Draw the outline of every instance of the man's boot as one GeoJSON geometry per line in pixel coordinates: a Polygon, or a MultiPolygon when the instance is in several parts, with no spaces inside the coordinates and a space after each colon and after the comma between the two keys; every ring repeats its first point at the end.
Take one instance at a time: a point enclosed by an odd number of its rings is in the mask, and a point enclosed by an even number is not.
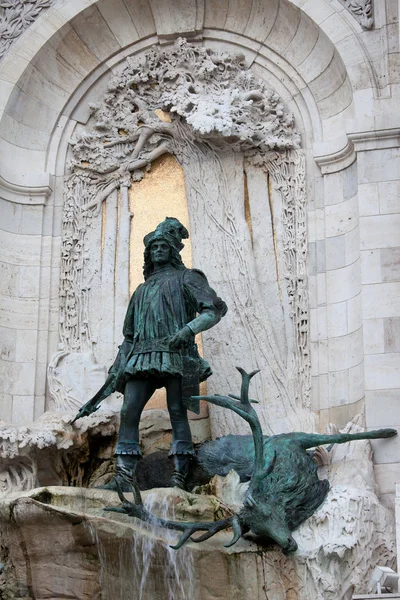
{"type": "Polygon", "coordinates": [[[171,481],[171,487],[176,487],[183,490],[186,490],[186,483],[190,468],[191,454],[173,454],[174,464],[174,470],[172,474],[171,481]]]}
{"type": "Polygon", "coordinates": [[[132,488],[136,486],[135,472],[137,463],[140,458],[140,455],[122,454],[116,456],[116,467],[115,476],[109,483],[99,487],[98,489],[105,489],[115,491],[117,491],[117,482],[122,492],[132,492],[132,488]]]}

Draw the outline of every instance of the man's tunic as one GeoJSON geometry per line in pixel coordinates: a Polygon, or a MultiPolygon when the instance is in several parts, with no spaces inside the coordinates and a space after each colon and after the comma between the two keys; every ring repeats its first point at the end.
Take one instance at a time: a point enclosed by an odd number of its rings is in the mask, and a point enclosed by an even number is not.
{"type": "Polygon", "coordinates": [[[193,381],[203,381],[212,374],[209,364],[200,357],[193,337],[188,346],[182,350],[170,349],[169,340],[187,324],[196,333],[218,322],[226,310],[226,306],[209,285],[205,275],[199,270],[185,268],[180,271],[169,265],[164,269],[156,271],[142,284],[138,286],[131,298],[126,315],[123,330],[126,345],[129,349],[125,356],[123,374],[125,382],[134,377],[153,377],[159,379],[159,387],[163,386],[162,378],[169,375],[181,376],[184,381],[191,377],[193,381]],[[205,314],[207,319],[213,321],[206,327],[200,327],[205,314]]]}

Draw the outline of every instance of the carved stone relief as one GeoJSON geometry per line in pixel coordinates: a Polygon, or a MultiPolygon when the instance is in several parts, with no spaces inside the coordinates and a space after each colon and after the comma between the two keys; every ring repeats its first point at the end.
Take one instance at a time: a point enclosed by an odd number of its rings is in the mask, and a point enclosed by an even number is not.
{"type": "Polygon", "coordinates": [[[52,411],[67,411],[73,415],[89,398],[93,396],[105,381],[107,374],[106,368],[102,365],[96,363],[93,353],[81,353],[60,351],[53,356],[48,368],[48,373],[49,389],[51,397],[48,408],[52,411]]]}
{"type": "Polygon", "coordinates": [[[2,0],[0,3],[0,60],[4,57],[14,41],[37,19],[43,10],[48,8],[53,5],[55,0],[2,0]]]}
{"type": "MultiPolygon", "coordinates": [[[[184,169],[195,265],[209,264],[210,280],[230,306],[230,316],[217,332],[204,336],[205,353],[210,356],[216,374],[211,385],[213,391],[229,388],[232,365],[246,357],[245,368],[262,368],[264,377],[256,395],[261,402],[260,416],[266,432],[274,433],[301,428],[307,431],[313,427],[309,404],[308,304],[306,272],[305,179],[304,159],[292,114],[286,110],[278,95],[253,75],[240,55],[218,54],[179,38],[172,49],[152,48],[141,61],[128,58],[100,102],[92,107],[88,126],[72,140],[73,157],[69,165],[71,174],[66,183],[61,292],[61,349],[80,352],[93,349],[94,340],[90,328],[90,282],[94,269],[86,234],[99,219],[101,205],[107,198],[107,205],[119,187],[122,195],[132,181],[140,180],[156,158],[166,153],[174,154],[184,169]],[[249,227],[244,214],[244,173],[252,168],[270,175],[275,195],[280,196],[281,226],[279,257],[282,271],[279,292],[285,298],[273,315],[268,297],[278,293],[278,281],[265,288],[260,285],[249,227]],[[283,353],[278,338],[293,340],[283,353]],[[222,348],[232,336],[235,330],[235,343],[222,348]]],[[[213,435],[240,432],[241,426],[230,415],[219,415],[214,420],[213,435]]]]}
{"type": "MultiPolygon", "coordinates": [[[[89,466],[89,445],[93,446],[100,439],[113,437],[118,427],[118,420],[113,410],[103,410],[94,414],[83,422],[71,425],[71,414],[62,414],[54,412],[46,412],[38,420],[26,426],[21,426],[0,422],[0,498],[14,492],[27,491],[50,482],[59,485],[72,485],[81,486],[85,483],[84,478],[89,466]]],[[[96,453],[92,453],[96,462],[96,453]]]]}
{"type": "Polygon", "coordinates": [[[90,256],[88,248],[98,245],[99,222],[94,217],[99,216],[101,207],[86,209],[86,205],[90,200],[90,191],[84,182],[67,180],[63,216],[63,237],[61,257],[60,284],[60,309],[59,320],[60,350],[53,355],[48,366],[48,381],[50,396],[48,408],[55,411],[74,413],[104,383],[106,371],[105,365],[98,364],[93,352],[93,343],[96,336],[90,331],[89,306],[89,295],[96,275],[99,271],[99,256],[90,256]]]}
{"type": "Polygon", "coordinates": [[[373,13],[372,0],[340,0],[341,4],[343,4],[347,9],[356,19],[360,23],[363,28],[367,29],[371,29],[373,26],[373,13]]]}

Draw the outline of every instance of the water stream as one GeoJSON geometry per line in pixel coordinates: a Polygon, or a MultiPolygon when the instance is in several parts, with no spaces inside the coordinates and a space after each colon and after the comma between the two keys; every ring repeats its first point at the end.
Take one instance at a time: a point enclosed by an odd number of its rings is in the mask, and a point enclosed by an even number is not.
{"type": "MultiPolygon", "coordinates": [[[[96,546],[100,565],[99,580],[100,596],[101,600],[194,600],[194,567],[193,554],[189,548],[184,547],[177,551],[170,548],[178,539],[179,533],[168,530],[135,520],[135,531],[122,526],[123,536],[118,538],[113,527],[108,535],[89,519],[87,523],[93,542],[96,546]]],[[[163,518],[174,519],[166,497],[155,493],[149,493],[144,501],[146,508],[163,518]]]]}

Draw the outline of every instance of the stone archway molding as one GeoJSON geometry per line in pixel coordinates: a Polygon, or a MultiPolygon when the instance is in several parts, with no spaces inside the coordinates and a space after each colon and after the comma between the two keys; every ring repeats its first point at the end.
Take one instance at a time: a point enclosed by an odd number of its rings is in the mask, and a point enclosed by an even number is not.
{"type": "MultiPolygon", "coordinates": [[[[4,140],[3,162],[10,165],[17,159],[32,173],[52,168],[46,167],[50,140],[60,123],[60,116],[68,114],[61,107],[67,108],[69,100],[76,89],[75,72],[64,71],[66,61],[79,71],[79,76],[90,85],[99,75],[94,73],[95,69],[112,69],[113,59],[121,50],[129,54],[131,48],[141,40],[145,43],[153,35],[161,43],[168,43],[182,31],[198,39],[200,29],[203,39],[206,30],[211,28],[215,40],[226,24],[225,38],[243,36],[243,43],[261,59],[265,48],[272,54],[266,61],[292,65],[292,69],[283,76],[288,80],[299,75],[298,86],[299,94],[293,90],[293,96],[304,96],[303,105],[313,112],[314,139],[319,139],[323,133],[318,131],[317,120],[328,118],[333,110],[344,110],[351,102],[352,93],[345,66],[328,37],[323,31],[324,23],[319,27],[318,17],[310,7],[297,7],[295,2],[273,0],[254,2],[247,17],[232,5],[224,17],[222,6],[212,0],[187,3],[187,8],[180,11],[181,17],[175,19],[180,3],[173,3],[174,10],[165,11],[163,1],[144,2],[146,8],[136,15],[134,2],[125,2],[126,26],[124,30],[122,6],[112,11],[106,1],[99,6],[93,1],[71,0],[67,3],[57,2],[43,13],[16,41],[0,66],[3,90],[0,108],[4,108],[1,136],[4,140]],[[34,85],[39,70],[55,96],[47,100],[34,85]],[[296,61],[301,59],[292,51],[304,37],[310,40],[310,47],[305,49],[304,62],[298,65],[296,61]],[[280,47],[279,40],[285,29],[285,23],[291,24],[287,39],[294,41],[285,49],[280,47]],[[85,54],[85,61],[81,65],[73,53],[79,49],[85,54]],[[107,39],[107,50],[101,50],[95,39],[107,39]],[[45,115],[43,121],[26,117],[36,112],[45,115]],[[307,61],[307,52],[314,65],[311,71],[307,61]],[[257,23],[260,19],[266,24],[263,31],[257,23]],[[326,98],[335,93],[331,106],[326,98]],[[318,96],[317,90],[324,90],[324,94],[318,96]],[[18,115],[13,107],[18,104],[18,115]],[[27,115],[21,120],[20,112],[27,115]],[[329,90],[324,87],[329,81],[329,90]],[[314,101],[316,107],[310,108],[314,101]]],[[[339,1],[335,0],[332,10],[339,14],[339,1]]],[[[339,22],[343,21],[342,15],[338,14],[339,22]]]]}
{"type": "MultiPolygon", "coordinates": [[[[160,0],[149,0],[159,38],[168,39],[177,35],[193,36],[202,32],[205,7],[205,0],[176,0],[167,12],[160,0]]],[[[27,2],[20,0],[10,0],[0,6],[0,60],[4,58],[9,49],[28,28],[50,7],[57,4],[56,0],[31,0],[27,2]]],[[[364,29],[371,29],[373,25],[373,9],[372,0],[338,0],[348,10],[364,29]]],[[[297,6],[296,0],[287,0],[297,6]]],[[[84,8],[91,3],[86,2],[84,8]]]]}

